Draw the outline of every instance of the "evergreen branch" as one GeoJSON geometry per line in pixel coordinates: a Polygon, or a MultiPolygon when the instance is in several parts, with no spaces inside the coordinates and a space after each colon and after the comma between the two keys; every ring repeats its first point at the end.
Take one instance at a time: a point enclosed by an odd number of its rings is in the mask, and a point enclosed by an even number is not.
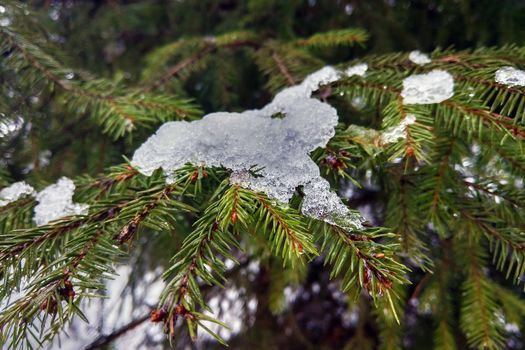
{"type": "Polygon", "coordinates": [[[425,270],[432,266],[433,262],[427,255],[429,250],[425,243],[419,237],[424,235],[421,229],[424,225],[418,210],[419,204],[416,196],[419,192],[409,176],[402,175],[399,177],[395,177],[392,185],[395,186],[389,193],[391,194],[387,203],[387,208],[386,225],[392,228],[396,233],[400,235],[402,250],[405,255],[416,262],[421,269],[425,270]]]}
{"type": "Polygon", "coordinates": [[[171,78],[177,75],[181,71],[192,65],[197,61],[201,59],[208,54],[214,50],[211,46],[206,46],[201,50],[189,57],[174,65],[170,67],[163,73],[159,79],[153,81],[145,86],[144,90],[148,92],[156,89],[167,83],[171,78]]]}
{"type": "Polygon", "coordinates": [[[286,67],[282,59],[277,52],[272,52],[271,56],[277,67],[279,71],[286,79],[289,85],[291,86],[296,84],[296,82],[286,67]]]}
{"type": "Polygon", "coordinates": [[[315,34],[308,38],[298,40],[296,44],[303,46],[324,48],[328,47],[341,46],[351,46],[355,44],[363,45],[365,41],[367,41],[369,36],[367,32],[361,29],[344,29],[342,30],[336,30],[325,32],[315,34]]]}
{"type": "MultiPolygon", "coordinates": [[[[505,132],[513,137],[516,137],[522,139],[525,137],[525,130],[513,124],[512,119],[490,111],[479,108],[468,107],[461,103],[447,100],[442,102],[440,104],[453,110],[457,110],[461,112],[461,116],[453,114],[453,117],[456,117],[454,124],[463,120],[467,122],[469,116],[481,119],[482,123],[489,127],[492,132],[498,131],[505,132]]],[[[472,126],[468,132],[471,133],[482,133],[481,124],[475,121],[470,122],[472,126]]],[[[457,125],[454,129],[458,129],[457,125]]]]}
{"type": "Polygon", "coordinates": [[[182,78],[191,72],[202,70],[207,64],[204,60],[208,59],[210,55],[218,53],[220,49],[225,49],[232,50],[242,48],[258,48],[260,44],[258,43],[256,34],[248,31],[235,31],[217,36],[209,37],[183,38],[159,48],[149,54],[146,60],[147,66],[143,73],[143,79],[150,82],[146,84],[145,91],[152,91],[164,85],[172,78],[176,76],[182,78]],[[166,68],[159,76],[158,74],[159,67],[164,67],[175,58],[180,58],[179,62],[166,68]]]}
{"type": "Polygon", "coordinates": [[[312,241],[312,235],[306,229],[304,221],[300,215],[291,208],[283,209],[278,206],[272,206],[266,197],[261,194],[256,194],[255,199],[259,204],[253,215],[257,220],[256,231],[259,227],[267,237],[271,249],[273,253],[283,259],[283,264],[287,261],[292,263],[303,254],[314,255],[318,254],[316,249],[312,241]]]}
{"type": "MultiPolygon", "coordinates": [[[[159,304],[164,313],[163,320],[167,329],[170,340],[174,335],[174,324],[179,315],[187,321],[189,333],[193,339],[196,335],[197,327],[202,325],[201,321],[208,321],[224,325],[219,321],[198,312],[198,308],[207,308],[197,282],[198,277],[207,285],[221,285],[225,279],[224,275],[225,267],[222,258],[237,261],[228,251],[231,246],[237,246],[237,240],[230,231],[238,222],[244,226],[248,219],[248,207],[250,203],[245,191],[236,185],[226,188],[227,184],[223,182],[213,196],[214,201],[210,204],[196,224],[196,228],[184,241],[181,250],[172,258],[173,264],[164,274],[167,285],[161,296],[159,304]]],[[[225,343],[220,337],[205,327],[203,328],[219,341],[225,343]]]]}
{"type": "Polygon", "coordinates": [[[468,342],[470,346],[489,349],[503,349],[504,347],[502,324],[498,317],[498,307],[492,287],[492,283],[487,279],[482,270],[482,262],[483,256],[479,249],[468,244],[472,248],[466,251],[467,255],[465,258],[468,265],[467,276],[463,283],[463,294],[461,310],[461,327],[467,337],[468,342]]]}
{"type": "Polygon", "coordinates": [[[394,254],[397,244],[391,243],[380,244],[373,241],[382,238],[387,239],[394,236],[382,229],[372,230],[362,235],[347,232],[335,226],[329,226],[323,230],[323,244],[321,250],[326,252],[326,263],[333,266],[331,278],[342,275],[341,289],[346,292],[352,292],[355,296],[363,287],[375,299],[382,296],[388,301],[394,311],[392,293],[392,285],[409,283],[403,275],[408,269],[394,259],[394,254]]]}
{"type": "Polygon", "coordinates": [[[91,80],[83,83],[73,80],[74,74],[72,70],[64,68],[57,61],[27,39],[21,34],[13,32],[3,26],[0,30],[0,36],[5,37],[5,43],[0,47],[0,51],[8,53],[7,63],[17,71],[24,71],[26,64],[36,70],[35,76],[42,76],[50,83],[62,89],[67,94],[64,98],[64,104],[71,106],[74,112],[89,110],[95,121],[104,127],[104,131],[115,138],[121,137],[135,127],[151,125],[159,121],[172,120],[174,115],[180,118],[191,118],[200,114],[199,110],[187,100],[165,95],[152,95],[137,89],[122,88],[109,81],[101,80],[91,80]],[[20,52],[21,56],[16,56],[12,50],[20,52]],[[99,91],[108,91],[103,94],[99,91]]]}
{"type": "Polygon", "coordinates": [[[277,91],[284,87],[294,85],[299,82],[309,73],[322,66],[322,62],[306,51],[298,48],[291,44],[287,44],[274,41],[269,41],[252,53],[255,57],[255,62],[260,70],[268,79],[266,86],[272,93],[277,91]]]}
{"type": "MultiPolygon", "coordinates": [[[[484,235],[489,240],[491,253],[493,251],[493,261],[498,269],[502,270],[506,269],[506,275],[508,279],[514,269],[514,275],[512,279],[515,283],[519,283],[522,277],[525,273],[525,238],[521,234],[521,230],[508,227],[498,228],[494,224],[494,219],[483,212],[480,208],[477,215],[466,209],[461,210],[461,216],[477,230],[484,235]]],[[[502,221],[500,224],[504,224],[502,221]]]]}

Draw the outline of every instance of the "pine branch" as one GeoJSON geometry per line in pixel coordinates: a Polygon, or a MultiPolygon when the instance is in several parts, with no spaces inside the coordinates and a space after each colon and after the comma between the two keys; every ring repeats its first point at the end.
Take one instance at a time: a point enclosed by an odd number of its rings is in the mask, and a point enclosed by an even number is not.
{"type": "MultiPolygon", "coordinates": [[[[385,297],[395,314],[393,301],[395,294],[392,289],[393,285],[409,283],[404,276],[407,268],[395,260],[394,253],[397,247],[396,243],[376,243],[375,240],[392,238],[393,234],[381,229],[367,231],[361,235],[347,232],[335,226],[324,227],[323,232],[323,242],[321,250],[326,252],[326,263],[333,266],[331,277],[342,275],[341,288],[344,292],[350,292],[356,296],[363,287],[375,301],[379,297],[385,297]]],[[[399,316],[395,315],[397,321],[399,316]]]]}
{"type": "Polygon", "coordinates": [[[487,279],[482,270],[482,255],[478,247],[472,247],[467,253],[468,274],[463,284],[463,293],[461,313],[461,328],[465,333],[470,346],[481,348],[494,349],[500,349],[504,348],[502,324],[498,317],[498,307],[493,290],[492,283],[487,279]]]}
{"type": "Polygon", "coordinates": [[[352,46],[355,44],[363,45],[365,41],[367,41],[369,36],[364,30],[358,29],[346,29],[342,30],[337,30],[319,33],[317,33],[312,36],[308,38],[298,40],[298,44],[303,46],[325,48],[329,47],[342,46],[352,46]]]}
{"type": "Polygon", "coordinates": [[[73,112],[89,110],[93,119],[103,127],[105,132],[116,138],[120,137],[134,128],[142,126],[150,126],[161,121],[173,120],[174,115],[181,119],[194,117],[201,112],[188,100],[166,95],[151,95],[144,91],[137,89],[124,88],[110,81],[99,79],[82,82],[72,79],[76,76],[71,69],[63,68],[61,64],[21,34],[4,27],[0,27],[0,34],[5,40],[0,48],[0,52],[6,52],[8,56],[5,62],[16,71],[24,74],[30,85],[38,85],[41,76],[52,87],[56,86],[66,93],[62,102],[65,106],[70,106],[73,112]],[[29,67],[36,72],[26,72],[29,67]]]}
{"type": "Polygon", "coordinates": [[[283,259],[283,263],[290,262],[292,263],[303,254],[312,255],[318,255],[317,251],[312,241],[312,235],[307,230],[304,221],[299,214],[289,207],[286,211],[278,206],[270,205],[269,200],[261,194],[256,194],[255,199],[258,203],[258,207],[253,214],[256,219],[257,224],[256,229],[258,228],[266,235],[273,254],[283,259]]]}

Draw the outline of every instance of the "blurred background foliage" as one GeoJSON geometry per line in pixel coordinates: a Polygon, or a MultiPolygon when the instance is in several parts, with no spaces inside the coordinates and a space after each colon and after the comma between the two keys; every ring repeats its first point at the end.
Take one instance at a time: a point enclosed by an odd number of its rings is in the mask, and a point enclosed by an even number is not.
{"type": "MultiPolygon", "coordinates": [[[[31,29],[41,34],[48,51],[63,64],[86,76],[92,75],[139,88],[148,86],[148,79],[164,69],[147,62],[155,49],[183,38],[218,35],[225,32],[249,30],[265,40],[290,41],[333,29],[362,28],[371,35],[364,46],[329,48],[315,47],[316,56],[328,63],[340,63],[368,54],[418,49],[429,52],[437,47],[458,49],[509,44],[523,45],[525,40],[525,0],[420,0],[346,0],[247,0],[163,0],[125,1],[115,0],[77,1],[38,0],[25,2],[32,11],[31,29]]],[[[100,127],[88,119],[85,111],[60,110],[53,102],[55,91],[32,86],[33,94],[28,94],[0,61],[0,115],[17,121],[0,127],[0,181],[25,179],[34,184],[52,181],[63,175],[72,177],[87,173],[93,175],[112,165],[122,163],[122,155],[129,156],[160,123],[154,124],[117,139],[101,132],[100,127]]],[[[306,277],[296,290],[297,296],[286,312],[276,316],[270,310],[272,292],[299,278],[295,276],[273,276],[271,267],[262,265],[257,272],[237,275],[232,283],[244,289],[238,299],[249,300],[253,295],[258,301],[257,313],[229,341],[232,349],[363,349],[377,347],[379,336],[366,317],[373,311],[347,304],[328,279],[328,273],[319,261],[303,272],[306,277]]],[[[249,53],[241,50],[224,52],[230,60],[213,59],[204,66],[199,74],[190,74],[184,79],[173,79],[161,87],[160,91],[194,99],[204,113],[222,110],[243,110],[262,106],[270,100],[272,93],[249,53]]],[[[131,258],[135,270],[129,282],[129,294],[145,273],[165,264],[183,235],[149,240],[142,236],[131,258]]],[[[406,349],[421,349],[430,347],[431,339],[422,336],[433,328],[431,317],[416,311],[416,304],[406,310],[403,340],[406,349]]],[[[374,191],[364,191],[359,201],[375,206],[382,200],[374,191]]],[[[518,349],[525,345],[519,333],[508,347],[518,349]]],[[[164,339],[147,339],[149,346],[162,344],[164,339]]],[[[210,350],[219,346],[210,342],[201,346],[210,350]]],[[[179,227],[181,233],[187,232],[190,227],[179,227]]]]}

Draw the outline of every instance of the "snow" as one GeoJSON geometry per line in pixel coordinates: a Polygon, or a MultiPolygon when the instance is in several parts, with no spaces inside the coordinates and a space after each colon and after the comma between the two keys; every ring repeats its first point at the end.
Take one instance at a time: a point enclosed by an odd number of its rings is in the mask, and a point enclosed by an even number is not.
{"type": "Polygon", "coordinates": [[[73,203],[72,198],[74,194],[75,186],[72,180],[66,177],[61,177],[58,182],[47,187],[41,191],[35,196],[39,204],[35,207],[34,212],[35,214],[33,220],[39,226],[44,225],[54,220],[73,215],[86,215],[89,207],[87,204],[81,204],[73,203]]]}
{"type": "Polygon", "coordinates": [[[404,104],[430,104],[439,103],[451,98],[454,94],[454,80],[451,74],[442,70],[433,70],[427,73],[411,75],[403,80],[403,88],[401,94],[402,95],[404,104]]]}
{"type": "Polygon", "coordinates": [[[516,68],[507,66],[508,67],[503,67],[497,70],[495,74],[495,78],[496,82],[510,86],[525,86],[525,71],[517,69],[516,68]]]}
{"type": "Polygon", "coordinates": [[[21,198],[25,196],[34,196],[35,192],[32,186],[28,185],[25,181],[19,181],[21,182],[16,182],[5,188],[0,191],[0,207],[4,206],[21,198]]]}
{"type": "Polygon", "coordinates": [[[168,122],[161,126],[157,132],[138,148],[133,156],[132,164],[142,173],[148,176],[161,167],[169,180],[174,177],[177,170],[187,163],[212,167],[224,167],[232,171],[231,181],[249,189],[266,193],[269,197],[283,204],[290,200],[297,187],[304,186],[305,192],[303,214],[330,222],[350,230],[359,229],[363,220],[360,216],[352,214],[335,194],[330,191],[328,183],[320,176],[319,168],[309,156],[310,152],[319,147],[324,147],[335,133],[335,127],[338,121],[337,111],[329,105],[311,97],[312,93],[322,85],[335,81],[340,78],[340,73],[332,67],[326,67],[308,76],[301,84],[285,89],[276,95],[272,102],[260,110],[250,110],[239,113],[218,112],[207,115],[200,120],[190,122],[182,121],[168,122]],[[276,113],[284,114],[285,118],[272,118],[276,113]],[[253,169],[257,169],[257,175],[253,174],[253,169]]]}
{"type": "Polygon", "coordinates": [[[368,69],[368,65],[365,63],[361,63],[363,64],[357,64],[350,67],[345,70],[345,72],[346,76],[350,77],[354,75],[360,76],[363,77],[368,69]]]}
{"type": "Polygon", "coordinates": [[[362,218],[360,214],[348,210],[341,200],[335,193],[330,191],[330,185],[326,179],[319,177],[317,180],[308,182],[303,189],[305,195],[302,207],[302,213],[307,216],[335,225],[350,231],[354,230],[356,227],[361,228],[362,218]]]}
{"type": "Polygon", "coordinates": [[[409,60],[418,65],[424,65],[432,62],[431,61],[431,60],[427,54],[423,53],[418,50],[416,50],[409,53],[409,60]]]}
{"type": "Polygon", "coordinates": [[[405,118],[396,126],[388,128],[383,132],[381,136],[381,140],[382,144],[386,144],[395,142],[401,139],[406,138],[406,130],[407,126],[414,124],[416,121],[416,117],[412,114],[407,114],[405,118]]]}

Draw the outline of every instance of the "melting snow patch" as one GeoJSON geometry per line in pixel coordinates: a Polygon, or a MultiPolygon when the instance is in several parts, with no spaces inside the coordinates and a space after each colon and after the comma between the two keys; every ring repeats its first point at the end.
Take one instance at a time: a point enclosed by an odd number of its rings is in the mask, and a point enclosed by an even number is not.
{"type": "Polygon", "coordinates": [[[365,63],[361,63],[363,64],[357,64],[346,69],[345,72],[346,76],[350,77],[354,75],[360,76],[363,77],[366,73],[368,69],[368,65],[365,63]]]}
{"type": "Polygon", "coordinates": [[[74,194],[75,186],[72,180],[66,177],[61,177],[58,182],[47,187],[41,191],[36,195],[36,199],[39,203],[34,210],[35,214],[33,220],[39,226],[44,225],[54,220],[73,215],[83,215],[87,214],[89,206],[86,204],[81,204],[73,203],[72,198],[74,194]]]}
{"type": "Polygon", "coordinates": [[[166,123],[137,150],[133,156],[132,163],[143,174],[150,175],[158,168],[162,168],[168,178],[172,177],[175,171],[187,163],[212,167],[224,167],[232,170],[231,181],[249,189],[264,192],[270,197],[282,203],[288,202],[298,186],[304,186],[305,192],[303,207],[303,214],[352,230],[361,228],[362,218],[349,210],[334,193],[330,192],[329,185],[320,175],[319,168],[308,154],[318,147],[324,147],[335,132],[334,128],[338,120],[337,111],[329,105],[311,97],[312,92],[321,86],[339,79],[340,73],[331,67],[326,67],[307,77],[301,84],[286,89],[277,94],[272,102],[260,110],[251,110],[240,113],[232,113],[222,112],[209,114],[200,120],[191,122],[179,121],[166,123]],[[283,113],[286,118],[271,118],[276,113],[283,113]],[[254,168],[260,169],[256,176],[250,171],[254,168]]]}
{"type": "Polygon", "coordinates": [[[384,131],[381,136],[381,143],[386,144],[395,142],[401,138],[406,138],[406,130],[407,126],[414,124],[416,122],[416,118],[413,114],[408,114],[401,122],[399,125],[389,128],[384,131]]]}
{"type": "Polygon", "coordinates": [[[432,62],[428,55],[417,50],[415,51],[410,52],[409,56],[409,60],[418,65],[424,65],[432,62]]]}
{"type": "Polygon", "coordinates": [[[525,86],[525,71],[521,70],[511,67],[504,67],[497,70],[495,74],[495,78],[496,82],[510,86],[525,86]]]}
{"type": "Polygon", "coordinates": [[[35,194],[34,188],[26,183],[27,182],[22,181],[20,182],[16,182],[5,188],[0,191],[0,207],[4,206],[21,198],[25,196],[31,196],[35,194]]]}
{"type": "Polygon", "coordinates": [[[418,74],[407,77],[403,81],[403,88],[401,94],[405,104],[428,104],[439,103],[448,99],[454,95],[454,81],[451,74],[442,70],[432,70],[431,72],[423,74],[418,74]]]}

